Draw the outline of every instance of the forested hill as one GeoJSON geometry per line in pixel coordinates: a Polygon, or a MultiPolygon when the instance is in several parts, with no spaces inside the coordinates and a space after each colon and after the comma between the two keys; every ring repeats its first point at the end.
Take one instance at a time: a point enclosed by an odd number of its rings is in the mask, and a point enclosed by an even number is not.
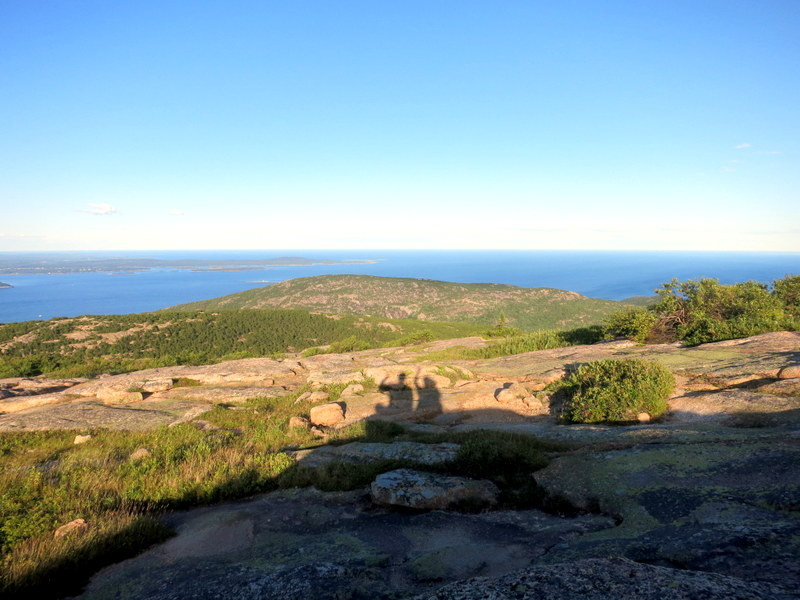
{"type": "Polygon", "coordinates": [[[214,299],[180,305],[168,310],[206,310],[254,308],[292,308],[324,313],[362,315],[390,318],[417,319],[427,321],[453,321],[493,325],[504,318],[508,325],[524,330],[560,329],[600,323],[604,317],[628,305],[614,301],[588,298],[574,292],[548,288],[527,288],[498,284],[463,284],[421,279],[380,277],[361,275],[328,275],[295,279],[214,299]]]}
{"type": "Polygon", "coordinates": [[[180,364],[205,364],[224,360],[300,351],[306,348],[333,344],[331,351],[343,352],[381,346],[398,346],[428,340],[476,335],[480,330],[479,326],[463,323],[430,323],[413,320],[390,320],[350,315],[330,317],[297,310],[237,310],[208,312],[167,312],[118,315],[100,315],[0,324],[0,377],[30,376],[45,373],[63,377],[82,376],[105,372],[113,373],[180,364]]]}

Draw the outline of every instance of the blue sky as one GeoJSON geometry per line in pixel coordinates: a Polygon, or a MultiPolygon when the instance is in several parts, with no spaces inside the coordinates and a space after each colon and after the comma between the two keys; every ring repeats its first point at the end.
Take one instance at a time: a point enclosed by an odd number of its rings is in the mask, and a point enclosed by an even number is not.
{"type": "Polygon", "coordinates": [[[138,2],[6,0],[0,7],[0,250],[359,248],[545,248],[800,251],[800,1],[436,1],[138,2]]]}

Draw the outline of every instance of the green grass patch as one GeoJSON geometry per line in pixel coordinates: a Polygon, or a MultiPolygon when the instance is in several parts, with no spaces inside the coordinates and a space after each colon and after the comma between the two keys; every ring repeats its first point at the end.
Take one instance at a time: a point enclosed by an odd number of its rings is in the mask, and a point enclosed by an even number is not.
{"type": "Polygon", "coordinates": [[[439,351],[430,352],[424,355],[423,359],[434,361],[463,360],[475,360],[488,359],[535,351],[565,347],[575,345],[596,343],[603,338],[602,331],[599,327],[586,327],[567,331],[547,330],[521,335],[517,335],[497,340],[482,348],[469,348],[462,346],[456,346],[439,351]]]}
{"type": "Polygon", "coordinates": [[[460,380],[469,380],[473,377],[458,367],[447,365],[440,365],[435,368],[435,373],[440,376],[446,377],[450,380],[450,384],[453,385],[460,380]]]}
{"type": "Polygon", "coordinates": [[[202,385],[202,383],[195,379],[183,377],[173,379],[173,388],[186,387],[197,387],[202,385]]]}

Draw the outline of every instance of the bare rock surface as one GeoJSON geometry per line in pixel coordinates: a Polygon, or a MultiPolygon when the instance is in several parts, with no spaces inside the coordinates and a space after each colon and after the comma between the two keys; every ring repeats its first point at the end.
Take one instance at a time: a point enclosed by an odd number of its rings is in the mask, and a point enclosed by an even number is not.
{"type": "Polygon", "coordinates": [[[228,385],[224,386],[214,385],[202,385],[204,386],[173,388],[166,392],[154,394],[149,398],[157,399],[182,400],[196,402],[231,403],[241,403],[256,397],[282,397],[292,393],[282,386],[268,385],[228,385]]]}
{"type": "Polygon", "coordinates": [[[409,597],[424,591],[433,592],[444,583],[477,575],[500,576],[523,568],[542,557],[554,546],[613,525],[611,518],[593,515],[564,519],[534,510],[465,514],[436,511],[410,515],[372,506],[361,491],[329,493],[302,490],[270,493],[250,500],[196,509],[167,516],[178,535],[140,555],[99,572],[81,598],[87,600],[123,598],[127,600],[232,599],[278,598],[291,600],[352,598],[386,600],[409,597]]]}
{"type": "Polygon", "coordinates": [[[295,451],[290,453],[298,463],[304,466],[315,467],[336,461],[355,463],[361,463],[379,461],[408,461],[419,464],[430,465],[445,463],[455,459],[460,448],[459,444],[446,442],[442,443],[432,444],[404,441],[389,443],[354,442],[338,446],[322,446],[317,448],[295,451]]]}
{"type": "Polygon", "coordinates": [[[560,498],[577,508],[613,515],[619,520],[619,526],[603,534],[590,536],[552,554],[561,560],[619,555],[638,561],[720,573],[778,584],[800,581],[800,521],[797,517],[800,502],[800,436],[773,434],[728,441],[698,438],[694,442],[635,444],[625,448],[602,450],[591,446],[555,459],[544,469],[535,474],[535,480],[550,496],[560,498]]]}
{"type": "MultiPolygon", "coordinates": [[[[336,355],[319,355],[302,359],[242,359],[213,365],[160,368],[90,380],[2,380],[3,391],[15,395],[0,399],[0,429],[19,429],[40,428],[46,420],[39,408],[53,406],[52,428],[66,425],[58,405],[106,398],[106,403],[126,403],[131,407],[150,400],[195,403],[199,405],[243,402],[254,397],[281,397],[307,383],[320,392],[321,381],[361,384],[363,377],[371,377],[380,388],[374,392],[351,387],[346,396],[347,411],[338,427],[371,418],[404,422],[431,422],[438,426],[531,425],[531,433],[545,434],[555,439],[565,437],[548,402],[544,386],[561,377],[577,364],[599,359],[636,357],[663,362],[679,377],[679,387],[672,401],[673,409],[666,420],[647,423],[657,435],[665,424],[680,428],[692,423],[744,426],[776,426],[799,421],[800,393],[796,379],[778,379],[779,372],[789,373],[800,359],[800,332],[780,332],[686,348],[674,343],[642,347],[627,341],[546,350],[487,360],[453,361],[447,364],[424,362],[426,353],[436,348],[479,344],[473,338],[432,343],[416,349],[384,349],[336,355]],[[198,384],[191,387],[174,387],[178,380],[190,380],[198,384]]],[[[570,438],[586,431],[590,440],[603,430],[570,428],[570,438]]],[[[75,421],[74,426],[89,426],[75,421]]]]}
{"type": "Polygon", "coordinates": [[[97,391],[96,398],[101,401],[108,403],[125,403],[138,402],[144,399],[143,393],[132,388],[104,388],[97,391]]]}
{"type": "Polygon", "coordinates": [[[371,483],[370,490],[373,501],[385,505],[427,510],[436,509],[445,509],[467,503],[473,506],[489,507],[496,504],[500,490],[490,481],[451,476],[446,476],[409,469],[397,469],[380,475],[371,483]]]}
{"type": "Polygon", "coordinates": [[[800,365],[791,365],[780,369],[777,375],[778,379],[791,379],[800,378],[800,365]]]}
{"type": "Polygon", "coordinates": [[[45,394],[60,392],[86,381],[86,378],[60,379],[48,379],[43,377],[29,378],[0,378],[0,389],[8,393],[8,396],[27,396],[45,394]]]}
{"type": "MultiPolygon", "coordinates": [[[[120,405],[113,406],[94,401],[83,400],[74,402],[40,407],[29,410],[0,417],[0,431],[13,431],[59,429],[80,429],[103,428],[126,430],[145,430],[171,424],[197,406],[189,403],[149,403],[145,401],[132,406],[120,405]]],[[[205,405],[204,410],[208,410],[211,406],[205,405]]]]}
{"type": "Polygon", "coordinates": [[[771,418],[776,422],[791,423],[800,423],[800,397],[780,396],[743,389],[733,389],[700,393],[690,393],[671,400],[668,420],[674,422],[715,422],[746,426],[749,417],[755,423],[755,415],[759,415],[767,421],[771,418]]]}
{"type": "Polygon", "coordinates": [[[581,560],[569,563],[532,567],[497,579],[477,578],[448,585],[431,594],[418,595],[414,600],[552,600],[661,600],[781,600],[790,598],[786,591],[762,584],[749,583],[737,578],[694,571],[679,570],[637,563],[621,558],[581,560]]]}
{"type": "Polygon", "coordinates": [[[12,395],[4,397],[0,396],[0,424],[3,420],[3,414],[17,413],[43,406],[53,405],[71,401],[77,399],[85,399],[81,397],[62,393],[45,393],[43,394],[33,394],[16,396],[12,395]]]}

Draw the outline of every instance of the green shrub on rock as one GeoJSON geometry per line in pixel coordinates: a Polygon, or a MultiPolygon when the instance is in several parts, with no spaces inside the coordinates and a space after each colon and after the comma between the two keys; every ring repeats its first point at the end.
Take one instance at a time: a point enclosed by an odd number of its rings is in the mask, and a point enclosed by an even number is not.
{"type": "Polygon", "coordinates": [[[564,396],[563,416],[567,421],[577,423],[618,422],[636,421],[639,414],[646,413],[653,419],[661,415],[668,409],[667,400],[674,390],[675,382],[674,377],[668,369],[659,363],[635,359],[631,360],[608,359],[582,365],[562,383],[561,391],[564,396]]]}
{"type": "Polygon", "coordinates": [[[792,317],[796,319],[800,318],[800,276],[787,276],[773,282],[773,293],[784,306],[786,312],[792,317]]]}
{"type": "Polygon", "coordinates": [[[630,308],[610,315],[604,322],[604,333],[609,336],[614,337],[622,337],[630,339],[640,343],[644,343],[650,335],[651,331],[658,320],[658,316],[654,312],[640,307],[635,308],[630,308]]]}

